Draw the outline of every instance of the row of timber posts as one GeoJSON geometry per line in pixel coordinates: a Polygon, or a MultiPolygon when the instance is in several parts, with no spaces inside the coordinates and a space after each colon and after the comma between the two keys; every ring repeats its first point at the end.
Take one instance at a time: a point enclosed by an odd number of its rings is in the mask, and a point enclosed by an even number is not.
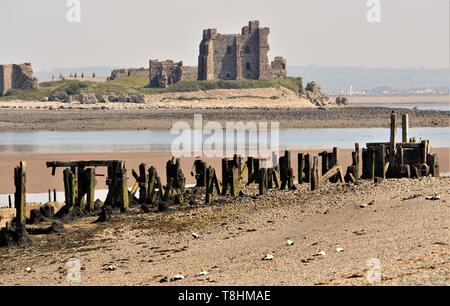
{"type": "Polygon", "coordinates": [[[132,174],[138,184],[139,190],[139,198],[138,200],[139,204],[147,205],[151,205],[155,204],[156,198],[158,194],[161,200],[164,198],[164,189],[157,171],[154,167],[147,168],[146,164],[143,163],[139,165],[139,174],[133,170],[132,174]]]}

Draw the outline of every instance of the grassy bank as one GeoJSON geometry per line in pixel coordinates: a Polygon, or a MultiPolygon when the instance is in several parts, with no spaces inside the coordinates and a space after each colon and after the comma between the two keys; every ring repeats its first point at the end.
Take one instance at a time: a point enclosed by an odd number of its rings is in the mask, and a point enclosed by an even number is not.
{"type": "Polygon", "coordinates": [[[166,89],[148,88],[148,79],[144,77],[130,77],[104,82],[97,82],[73,80],[66,80],[40,83],[39,89],[11,90],[5,97],[0,97],[0,101],[17,100],[40,100],[44,97],[56,92],[66,91],[70,95],[76,95],[82,93],[94,93],[98,96],[107,95],[148,95],[169,92],[190,92],[203,90],[222,89],[236,89],[259,88],[284,87],[295,92],[299,91],[297,80],[294,78],[289,78],[269,80],[258,80],[208,81],[184,81],[170,86],[166,89]]]}

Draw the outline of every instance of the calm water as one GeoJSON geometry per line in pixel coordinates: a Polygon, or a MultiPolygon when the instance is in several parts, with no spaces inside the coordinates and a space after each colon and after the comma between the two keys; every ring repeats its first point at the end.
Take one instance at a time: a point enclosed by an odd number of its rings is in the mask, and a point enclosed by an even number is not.
{"type": "MultiPolygon", "coordinates": [[[[178,136],[171,134],[170,130],[147,130],[145,131],[78,131],[66,132],[48,131],[26,132],[0,132],[0,154],[13,153],[78,153],[99,152],[103,153],[118,152],[170,152],[171,143],[178,136]]],[[[352,148],[355,143],[360,143],[363,147],[366,142],[388,142],[390,135],[389,129],[383,128],[353,128],[349,129],[280,129],[280,143],[281,149],[287,148],[291,149],[310,148],[330,148],[335,146],[341,148],[352,148]]],[[[450,147],[450,128],[416,128],[410,129],[410,136],[419,139],[429,139],[434,147],[450,147]]],[[[254,148],[257,142],[249,142],[248,147],[254,148]]],[[[397,134],[401,137],[401,129],[397,134]]]]}
{"type": "Polygon", "coordinates": [[[351,103],[350,101],[349,105],[355,106],[374,107],[397,108],[413,109],[416,108],[419,110],[427,110],[446,111],[450,111],[450,104],[448,103],[393,103],[351,103]]]}

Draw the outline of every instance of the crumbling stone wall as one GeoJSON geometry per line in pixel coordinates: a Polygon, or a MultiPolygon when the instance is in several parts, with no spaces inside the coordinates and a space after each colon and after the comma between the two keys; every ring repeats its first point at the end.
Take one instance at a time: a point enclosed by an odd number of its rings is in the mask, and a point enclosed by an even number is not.
{"type": "Polygon", "coordinates": [[[287,77],[287,62],[285,58],[281,57],[275,57],[274,61],[271,64],[271,65],[273,72],[274,77],[281,78],[287,77]]]}
{"type": "Polygon", "coordinates": [[[112,80],[129,77],[148,77],[148,69],[144,68],[131,68],[129,69],[118,69],[111,71],[111,75],[108,79],[108,80],[112,80]]]}
{"type": "Polygon", "coordinates": [[[38,87],[38,83],[37,79],[33,75],[33,71],[32,67],[30,63],[23,64],[14,64],[0,65],[0,96],[5,95],[9,90],[14,89],[23,89],[36,88],[38,87]]]}
{"type": "Polygon", "coordinates": [[[216,29],[206,29],[203,33],[203,38],[200,44],[200,49],[198,71],[198,80],[212,80],[221,79],[225,80],[252,79],[266,80],[274,77],[273,70],[268,58],[268,53],[270,49],[268,38],[270,32],[270,28],[263,28],[259,26],[259,21],[250,21],[248,26],[243,27],[241,34],[219,34],[216,29]]]}
{"type": "Polygon", "coordinates": [[[166,87],[169,85],[174,84],[182,80],[183,68],[183,61],[175,62],[171,60],[162,61],[156,60],[150,60],[149,68],[150,82],[150,87],[166,87]],[[162,84],[166,82],[168,84],[162,84]]]}

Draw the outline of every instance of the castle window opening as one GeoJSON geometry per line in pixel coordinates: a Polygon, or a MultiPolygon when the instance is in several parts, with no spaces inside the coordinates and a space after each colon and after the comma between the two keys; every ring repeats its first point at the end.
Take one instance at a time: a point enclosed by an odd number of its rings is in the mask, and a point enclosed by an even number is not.
{"type": "Polygon", "coordinates": [[[227,48],[227,52],[226,50],[227,54],[231,54],[232,48],[231,50],[231,46],[228,46],[227,48]]]}
{"type": "Polygon", "coordinates": [[[246,64],[246,70],[251,71],[251,65],[248,61],[246,64]]]}

